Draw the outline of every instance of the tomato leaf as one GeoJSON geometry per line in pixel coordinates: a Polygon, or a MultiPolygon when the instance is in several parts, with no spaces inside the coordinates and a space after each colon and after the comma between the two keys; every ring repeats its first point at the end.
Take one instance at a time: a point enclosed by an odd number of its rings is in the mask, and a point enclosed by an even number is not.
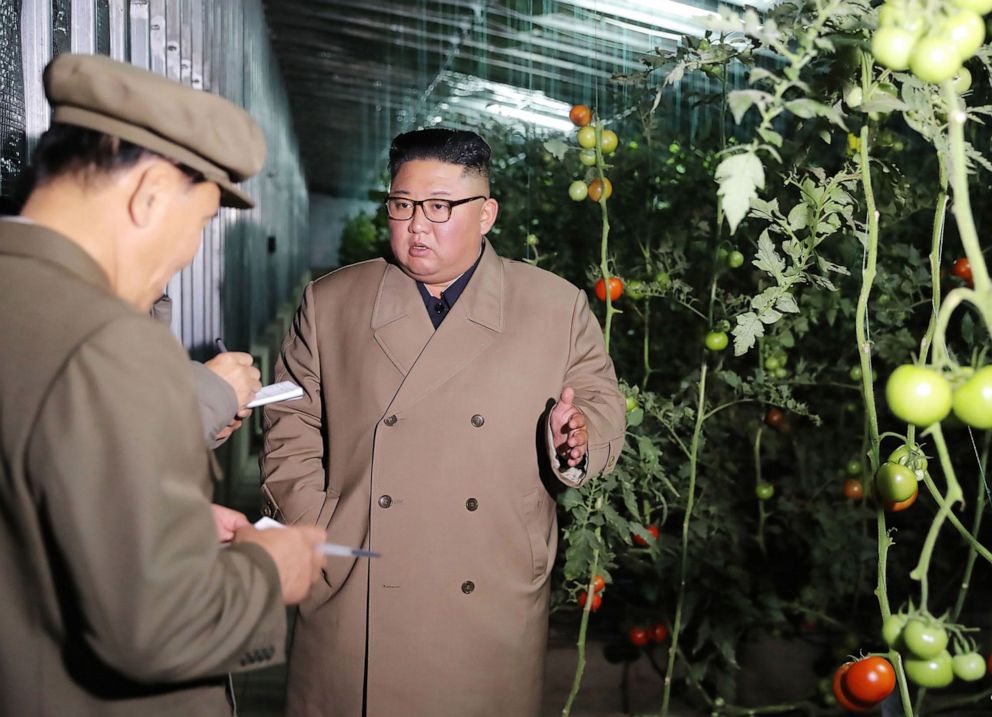
{"type": "Polygon", "coordinates": [[[776,279],[778,283],[782,283],[786,266],[784,260],[777,252],[767,230],[759,236],[758,251],[755,261],[753,262],[756,267],[769,273],[776,279]]]}
{"type": "Polygon", "coordinates": [[[716,169],[715,178],[719,185],[718,194],[732,234],[747,214],[753,198],[757,197],[757,190],[764,187],[764,170],[760,160],[751,150],[725,158],[716,169]]]}
{"type": "Polygon", "coordinates": [[[732,331],[734,338],[734,350],[735,356],[740,356],[744,354],[753,347],[757,339],[764,335],[764,328],[757,315],[753,312],[747,312],[736,317],[737,324],[732,331]]]}
{"type": "Polygon", "coordinates": [[[553,155],[556,159],[560,161],[564,160],[566,154],[570,147],[562,140],[558,138],[553,138],[545,141],[543,145],[546,151],[553,155]]]}

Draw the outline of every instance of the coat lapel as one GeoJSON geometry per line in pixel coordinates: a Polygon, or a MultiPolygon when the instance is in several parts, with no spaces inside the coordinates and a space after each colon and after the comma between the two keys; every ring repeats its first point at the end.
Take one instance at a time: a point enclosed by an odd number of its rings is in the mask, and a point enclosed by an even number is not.
{"type": "Polygon", "coordinates": [[[404,274],[397,266],[390,264],[387,268],[380,285],[372,316],[372,328],[375,339],[382,350],[404,376],[408,375],[434,331],[415,282],[404,274]]]}
{"type": "MultiPolygon", "coordinates": [[[[415,348],[394,346],[400,340],[399,331],[389,339],[390,351],[413,360],[406,377],[390,405],[389,412],[398,413],[413,405],[435,390],[485,350],[502,329],[503,293],[503,275],[502,262],[487,240],[483,258],[461,296],[441,325],[423,346],[423,342],[415,343],[415,348]]],[[[432,326],[414,282],[397,269],[391,268],[409,283],[414,297],[406,311],[418,314],[431,332],[432,326]]]]}

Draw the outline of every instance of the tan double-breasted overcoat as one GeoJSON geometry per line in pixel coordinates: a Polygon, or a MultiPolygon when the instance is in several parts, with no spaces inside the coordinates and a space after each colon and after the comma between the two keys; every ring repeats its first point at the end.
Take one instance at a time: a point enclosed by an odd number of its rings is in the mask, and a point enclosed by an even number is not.
{"type": "Polygon", "coordinates": [[[377,550],[383,556],[372,560],[330,559],[323,584],[303,606],[294,631],[288,688],[288,715],[314,717],[413,717],[534,716],[539,710],[547,629],[548,580],[557,545],[555,502],[548,488],[565,479],[549,457],[547,411],[567,385],[590,422],[587,479],[613,467],[622,446],[625,408],[599,326],[582,291],[560,278],[528,264],[500,258],[488,243],[473,277],[436,332],[415,283],[396,266],[379,259],[343,268],[309,285],[277,365],[277,379],[293,379],[306,389],[303,400],[268,405],[262,466],[266,511],[290,523],[314,523],[327,528],[330,541],[377,550]]]}

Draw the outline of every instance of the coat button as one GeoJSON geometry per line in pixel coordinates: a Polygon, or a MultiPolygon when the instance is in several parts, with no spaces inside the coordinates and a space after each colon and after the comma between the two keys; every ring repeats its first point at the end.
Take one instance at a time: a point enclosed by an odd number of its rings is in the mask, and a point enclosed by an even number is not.
{"type": "Polygon", "coordinates": [[[378,500],[378,504],[385,509],[390,507],[392,503],[392,498],[388,495],[382,495],[378,500]]]}
{"type": "Polygon", "coordinates": [[[396,424],[398,419],[395,415],[390,415],[384,419],[384,424],[391,427],[396,424]]]}
{"type": "Polygon", "coordinates": [[[270,505],[266,503],[262,508],[262,514],[267,517],[272,517],[273,511],[270,505]]]}
{"type": "Polygon", "coordinates": [[[477,428],[483,426],[485,420],[483,416],[478,414],[472,415],[471,421],[472,425],[477,428]]]}
{"type": "Polygon", "coordinates": [[[461,589],[464,594],[469,594],[473,592],[475,588],[474,582],[470,581],[466,581],[461,584],[461,589]]]}
{"type": "Polygon", "coordinates": [[[475,511],[478,507],[478,503],[477,499],[473,498],[469,498],[466,502],[466,507],[468,511],[475,511]]]}

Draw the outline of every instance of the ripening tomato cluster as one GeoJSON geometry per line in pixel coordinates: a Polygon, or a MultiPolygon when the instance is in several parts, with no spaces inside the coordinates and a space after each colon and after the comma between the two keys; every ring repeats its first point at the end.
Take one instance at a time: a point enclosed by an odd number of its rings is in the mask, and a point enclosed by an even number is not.
{"type": "MultiPolygon", "coordinates": [[[[604,591],[606,586],[605,579],[600,575],[595,575],[592,581],[593,593],[593,598],[589,608],[591,612],[595,612],[599,610],[602,604],[604,591]]],[[[577,602],[580,608],[585,609],[588,598],[588,592],[584,590],[578,594],[577,602]]]]}
{"type": "Polygon", "coordinates": [[[637,647],[642,647],[646,646],[650,643],[660,643],[664,642],[668,635],[668,627],[661,622],[649,627],[634,626],[629,629],[628,636],[629,642],[637,647]]]}
{"type": "Polygon", "coordinates": [[[832,684],[834,696],[839,705],[850,712],[860,713],[866,711],[879,704],[891,694],[896,684],[895,671],[889,661],[881,657],[872,656],[844,664],[835,671],[832,684]]]}
{"type": "MultiPolygon", "coordinates": [[[[572,107],[569,113],[569,119],[579,128],[575,137],[580,148],[579,157],[580,163],[587,168],[596,167],[598,163],[597,146],[597,129],[594,123],[594,113],[588,106],[579,104],[572,107]]],[[[613,186],[609,179],[604,177],[603,179],[595,178],[588,182],[584,180],[575,180],[568,187],[569,196],[574,201],[590,200],[597,203],[609,199],[613,192],[613,186]]],[[[598,146],[600,152],[605,155],[613,153],[619,145],[619,138],[612,130],[600,128],[598,146]]]]}
{"type": "MultiPolygon", "coordinates": [[[[955,639],[955,654],[953,658],[948,650],[949,638],[948,627],[940,620],[924,614],[912,614],[899,613],[890,615],[883,624],[882,635],[888,645],[903,654],[903,664],[907,678],[916,685],[926,688],[941,688],[949,686],[955,678],[967,682],[976,682],[986,675],[986,660],[976,650],[973,641],[955,639]]],[[[961,633],[963,628],[951,626],[956,632],[961,633]]]]}
{"type": "Polygon", "coordinates": [[[913,365],[902,365],[891,374],[886,386],[886,398],[891,411],[897,418],[921,427],[929,426],[946,418],[952,410],[957,418],[971,427],[983,430],[992,428],[992,365],[984,366],[972,372],[970,376],[953,390],[950,382],[938,372],[930,368],[913,365]]]}
{"type": "Polygon", "coordinates": [[[982,16],[992,10],[992,0],[944,0],[936,4],[925,0],[886,0],[879,12],[879,27],[872,37],[871,51],[879,63],[891,70],[902,71],[909,69],[924,82],[940,83],[953,78],[955,90],[962,93],[970,87],[972,76],[962,64],[972,57],[983,44],[985,37],[985,25],[982,16]]]}

